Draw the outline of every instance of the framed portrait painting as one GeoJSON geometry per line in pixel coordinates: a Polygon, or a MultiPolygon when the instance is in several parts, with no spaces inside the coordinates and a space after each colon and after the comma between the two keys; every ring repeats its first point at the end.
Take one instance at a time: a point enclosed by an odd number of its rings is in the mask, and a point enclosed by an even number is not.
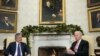
{"type": "Polygon", "coordinates": [[[40,10],[39,13],[40,11],[39,16],[40,14],[39,20],[39,24],[61,24],[65,23],[66,19],[65,21],[65,11],[66,13],[65,8],[65,0],[40,0],[40,4],[39,2],[40,6],[40,10]]]}
{"type": "Polygon", "coordinates": [[[89,7],[100,6],[100,0],[87,0],[87,6],[89,7]]]}
{"type": "Polygon", "coordinates": [[[96,8],[98,9],[94,9],[88,10],[89,18],[88,17],[89,21],[88,19],[89,23],[89,30],[92,31],[100,31],[100,8],[96,8]]]}
{"type": "Polygon", "coordinates": [[[17,13],[15,12],[2,11],[0,11],[0,32],[3,33],[1,32],[6,33],[12,33],[16,32],[17,26],[17,13]]]}
{"type": "Polygon", "coordinates": [[[0,7],[1,9],[12,10],[17,10],[18,8],[18,0],[0,0],[0,7]]]}

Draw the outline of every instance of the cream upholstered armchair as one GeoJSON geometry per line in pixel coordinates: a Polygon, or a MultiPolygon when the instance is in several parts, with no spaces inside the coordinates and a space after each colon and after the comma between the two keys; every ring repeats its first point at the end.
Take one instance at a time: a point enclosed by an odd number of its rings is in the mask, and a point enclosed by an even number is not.
{"type": "Polygon", "coordinates": [[[92,36],[88,36],[84,35],[83,37],[82,35],[82,39],[87,40],[89,43],[89,56],[95,56],[94,49],[95,46],[93,45],[95,44],[94,40],[92,36]]]}

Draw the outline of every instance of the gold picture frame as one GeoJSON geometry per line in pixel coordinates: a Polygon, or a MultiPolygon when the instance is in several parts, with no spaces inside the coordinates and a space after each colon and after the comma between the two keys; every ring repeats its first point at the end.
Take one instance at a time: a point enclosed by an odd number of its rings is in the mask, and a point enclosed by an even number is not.
{"type": "Polygon", "coordinates": [[[95,8],[88,10],[88,15],[89,15],[88,19],[89,23],[89,31],[100,31],[100,8],[96,8],[94,9],[95,8]]]}
{"type": "Polygon", "coordinates": [[[6,11],[0,11],[0,33],[15,33],[17,29],[17,13],[16,12],[12,12],[8,11],[10,12],[6,11]]]}
{"type": "Polygon", "coordinates": [[[9,10],[14,10],[14,11],[18,9],[18,0],[0,0],[0,9],[9,10]]]}
{"type": "Polygon", "coordinates": [[[90,7],[100,6],[100,0],[87,0],[87,6],[90,7]]]}
{"type": "Polygon", "coordinates": [[[65,0],[40,0],[39,7],[40,8],[39,11],[39,23],[40,25],[43,24],[41,25],[46,24],[51,24],[49,25],[56,24],[61,24],[65,23],[66,19],[65,21],[66,18],[65,17],[66,10],[65,12],[65,0]]]}

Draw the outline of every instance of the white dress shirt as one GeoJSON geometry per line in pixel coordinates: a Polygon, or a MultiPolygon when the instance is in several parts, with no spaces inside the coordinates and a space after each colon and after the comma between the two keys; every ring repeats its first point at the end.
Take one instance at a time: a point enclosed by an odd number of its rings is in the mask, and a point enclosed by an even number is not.
{"type": "Polygon", "coordinates": [[[21,45],[17,42],[16,43],[16,50],[14,56],[17,56],[18,44],[19,44],[21,53],[21,56],[22,56],[22,54],[21,45]]]}
{"type": "Polygon", "coordinates": [[[76,53],[77,51],[81,41],[81,38],[76,44],[74,50],[76,53]]]}

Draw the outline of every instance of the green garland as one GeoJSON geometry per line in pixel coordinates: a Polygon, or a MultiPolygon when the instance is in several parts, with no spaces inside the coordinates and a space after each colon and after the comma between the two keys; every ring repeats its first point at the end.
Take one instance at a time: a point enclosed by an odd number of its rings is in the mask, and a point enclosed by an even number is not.
{"type": "Polygon", "coordinates": [[[64,33],[64,32],[67,33],[73,34],[75,30],[76,32],[77,30],[82,32],[83,34],[82,28],[81,30],[80,26],[75,25],[71,24],[69,25],[61,24],[59,25],[54,26],[56,27],[43,26],[34,26],[30,25],[23,27],[23,29],[21,31],[23,35],[23,36],[27,38],[27,45],[30,46],[29,40],[28,36],[29,38],[30,33],[34,33],[32,34],[37,33],[50,32],[48,33],[56,32],[57,34],[64,33]]]}
{"type": "Polygon", "coordinates": [[[80,26],[75,25],[71,24],[69,25],[61,24],[54,27],[44,26],[33,26],[31,25],[23,27],[23,29],[21,31],[23,35],[23,36],[28,37],[29,37],[30,33],[34,33],[32,34],[36,33],[49,32],[49,33],[52,32],[50,33],[55,32],[58,34],[63,32],[68,33],[69,33],[73,34],[75,30],[76,32],[77,30],[82,32],[83,34],[82,28],[81,30],[80,26]]]}

